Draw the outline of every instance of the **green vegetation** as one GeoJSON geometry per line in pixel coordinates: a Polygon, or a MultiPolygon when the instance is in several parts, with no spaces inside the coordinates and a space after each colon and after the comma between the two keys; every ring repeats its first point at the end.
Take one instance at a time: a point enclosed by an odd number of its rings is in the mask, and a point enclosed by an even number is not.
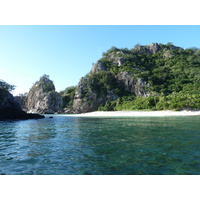
{"type": "Polygon", "coordinates": [[[115,79],[114,74],[111,73],[106,71],[99,71],[101,72],[89,74],[85,76],[85,77],[83,80],[84,89],[82,92],[82,98],[89,98],[92,92],[94,92],[96,93],[98,97],[103,96],[108,93],[106,92],[110,90],[115,90],[116,94],[118,91],[117,92],[118,87],[118,84],[115,79]]]}
{"type": "Polygon", "coordinates": [[[184,89],[188,88],[188,84],[195,86],[197,86],[199,82],[200,78],[200,61],[199,50],[193,51],[193,49],[188,49],[184,50],[180,48],[178,49],[175,48],[171,50],[169,50],[171,46],[167,45],[160,45],[161,47],[160,51],[152,55],[144,54],[139,54],[141,53],[133,50],[128,53],[121,55],[126,61],[118,68],[115,63],[114,65],[112,59],[106,58],[99,59],[108,67],[111,72],[115,73],[115,74],[119,72],[126,71],[134,74],[134,77],[142,78],[152,86],[151,90],[160,93],[169,94],[173,92],[178,92],[184,89]],[[164,53],[168,51],[170,53],[171,57],[165,57],[164,53]]]}
{"type": "Polygon", "coordinates": [[[40,77],[39,83],[42,84],[43,90],[43,91],[49,93],[47,92],[51,92],[55,91],[55,87],[53,83],[54,82],[50,80],[49,75],[44,74],[42,77],[40,77]]]}
{"type": "Polygon", "coordinates": [[[15,85],[13,85],[9,84],[2,80],[0,80],[0,89],[1,93],[3,91],[9,91],[9,92],[15,89],[15,85]]]}
{"type": "Polygon", "coordinates": [[[43,91],[49,93],[47,92],[51,92],[55,91],[55,87],[52,81],[48,80],[50,81],[43,83],[43,91]]]}
{"type": "Polygon", "coordinates": [[[134,78],[141,78],[150,84],[150,89],[154,95],[147,97],[137,97],[130,94],[124,96],[124,94],[119,87],[117,87],[120,98],[113,102],[107,101],[105,105],[100,105],[99,110],[126,110],[149,109],[175,109],[177,110],[185,108],[196,109],[200,109],[200,49],[193,47],[185,50],[175,46],[171,43],[165,44],[159,44],[159,50],[155,53],[148,53],[148,50],[146,46],[140,46],[138,43],[132,50],[120,49],[113,47],[104,54],[100,61],[106,65],[113,76],[120,72],[124,72],[125,71],[131,73],[134,78]],[[115,57],[122,57],[125,61],[120,67],[113,61],[115,57]]]}
{"type": "Polygon", "coordinates": [[[75,93],[75,92],[77,88],[78,87],[72,86],[70,87],[68,87],[64,90],[60,92],[61,98],[62,96],[63,103],[62,108],[67,108],[72,106],[75,93]]]}
{"type": "Polygon", "coordinates": [[[104,106],[101,105],[98,110],[101,111],[112,111],[133,110],[139,110],[143,109],[148,110],[180,110],[184,108],[185,109],[200,109],[200,94],[189,94],[182,92],[178,92],[180,93],[173,93],[169,95],[163,96],[162,95],[158,96],[142,97],[135,97],[128,99],[130,96],[119,97],[116,101],[111,101],[113,102],[107,101],[104,106]]]}
{"type": "Polygon", "coordinates": [[[4,97],[3,97],[5,93],[6,92],[10,92],[14,90],[15,89],[15,85],[13,85],[9,84],[2,80],[0,80],[0,104],[1,102],[2,101],[4,97]]]}

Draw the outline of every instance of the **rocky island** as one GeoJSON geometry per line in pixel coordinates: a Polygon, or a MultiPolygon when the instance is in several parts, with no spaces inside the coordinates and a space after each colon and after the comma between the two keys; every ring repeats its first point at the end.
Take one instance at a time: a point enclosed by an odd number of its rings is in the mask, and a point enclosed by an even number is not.
{"type": "Polygon", "coordinates": [[[175,46],[172,43],[164,44],[153,43],[149,45],[136,45],[131,49],[113,47],[102,54],[102,56],[92,67],[89,73],[81,78],[77,86],[69,87],[59,93],[56,92],[54,85],[47,75],[40,78],[33,86],[23,101],[20,100],[22,108],[30,113],[42,113],[46,114],[55,113],[71,113],[75,114],[86,113],[96,111],[102,111],[145,110],[165,110],[200,109],[200,72],[199,68],[200,64],[200,49],[194,48],[185,49],[175,46]]]}
{"type": "Polygon", "coordinates": [[[71,113],[85,113],[99,110],[100,111],[111,111],[134,110],[148,109],[151,110],[168,110],[195,109],[200,109],[200,87],[199,83],[200,79],[200,72],[199,68],[200,64],[200,49],[194,48],[185,49],[173,45],[172,43],[164,44],[153,43],[149,45],[137,45],[132,49],[130,50],[126,48],[120,49],[113,47],[103,54],[103,55],[93,66],[91,70],[86,76],[81,78],[77,86],[74,91],[73,96],[69,99],[72,103],[68,105],[68,109],[70,109],[71,113]]]}

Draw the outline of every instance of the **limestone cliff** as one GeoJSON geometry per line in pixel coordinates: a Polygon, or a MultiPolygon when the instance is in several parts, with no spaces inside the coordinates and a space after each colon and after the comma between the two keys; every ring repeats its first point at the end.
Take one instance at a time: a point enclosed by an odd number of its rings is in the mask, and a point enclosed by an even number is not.
{"type": "Polygon", "coordinates": [[[133,76],[134,74],[124,71],[116,73],[112,73],[104,60],[109,58],[109,62],[116,66],[116,67],[120,68],[120,66],[124,64],[126,60],[122,57],[119,56],[126,53],[121,51],[117,52],[116,56],[112,53],[103,58],[103,61],[99,60],[96,64],[94,64],[89,74],[81,79],[76,90],[73,103],[72,110],[73,113],[82,113],[89,112],[97,110],[100,105],[105,105],[107,101],[114,101],[118,99],[118,97],[124,94],[132,94],[138,97],[143,96],[150,96],[149,88],[149,84],[141,78],[134,78],[133,76]]]}
{"type": "Polygon", "coordinates": [[[77,89],[75,93],[74,100],[72,108],[72,112],[75,113],[82,113],[89,112],[97,110],[100,105],[105,105],[107,101],[114,101],[118,99],[118,97],[122,95],[122,93],[131,94],[132,94],[138,97],[143,96],[150,96],[150,93],[148,89],[149,88],[149,84],[144,81],[143,79],[139,78],[133,78],[130,73],[124,72],[122,72],[118,73],[115,77],[112,73],[108,72],[99,72],[101,71],[93,73],[87,76],[87,78],[82,78],[79,83],[77,89]],[[107,76],[108,80],[104,82],[105,84],[101,84],[101,80],[103,79],[103,76],[107,76]],[[100,81],[94,79],[95,76],[99,78],[100,81]]]}
{"type": "Polygon", "coordinates": [[[102,71],[108,71],[108,69],[105,64],[100,61],[98,61],[98,62],[94,64],[90,72],[91,73],[102,71]]]}
{"type": "Polygon", "coordinates": [[[92,111],[97,110],[100,105],[106,103],[107,100],[112,101],[116,100],[119,96],[114,91],[117,87],[117,83],[115,78],[111,73],[107,72],[103,73],[99,72],[98,73],[90,74],[85,78],[82,78],[79,83],[77,89],[75,93],[72,109],[73,114],[74,113],[83,113],[92,111]],[[110,79],[106,81],[106,84],[102,83],[97,80],[102,78],[104,77],[106,79],[110,79]]]}
{"type": "Polygon", "coordinates": [[[53,83],[49,78],[47,75],[45,75],[41,77],[39,81],[34,84],[30,90],[26,99],[26,106],[28,110],[29,113],[35,113],[52,114],[57,112],[61,109],[62,103],[62,99],[60,95],[60,94],[55,91],[55,87],[53,83]]]}
{"type": "Polygon", "coordinates": [[[131,95],[133,95],[136,97],[148,97],[153,96],[157,94],[157,90],[152,91],[152,85],[156,83],[160,82],[165,79],[162,76],[158,77],[163,80],[157,80],[153,74],[154,68],[158,68],[154,58],[164,59],[174,56],[174,50],[178,51],[182,51],[183,49],[175,46],[170,43],[166,45],[155,43],[148,45],[136,45],[133,49],[129,50],[125,48],[124,49],[120,49],[113,47],[106,52],[93,66],[88,75],[82,78],[79,83],[76,91],[74,97],[73,105],[71,111],[75,113],[90,112],[98,109],[100,105],[105,105],[107,101],[114,101],[120,97],[131,95]]]}
{"type": "Polygon", "coordinates": [[[131,94],[133,94],[138,97],[144,96],[145,97],[150,96],[150,93],[148,89],[150,86],[149,84],[145,82],[142,78],[133,78],[132,74],[127,72],[121,72],[116,75],[117,82],[118,81],[119,82],[122,88],[126,91],[131,94]]]}
{"type": "MultiPolygon", "coordinates": [[[[113,47],[102,54],[102,57],[93,65],[91,70],[85,77],[81,78],[75,90],[71,93],[67,92],[63,98],[67,102],[63,104],[67,112],[76,113],[82,113],[105,109],[106,110],[124,109],[126,104],[129,105],[129,109],[147,109],[155,107],[158,101],[158,96],[168,95],[175,91],[179,92],[181,87],[181,81],[178,88],[176,84],[178,79],[173,78],[177,76],[175,68],[184,64],[179,62],[178,56],[182,59],[182,57],[188,55],[187,61],[195,58],[198,64],[198,51],[193,55],[196,50],[193,49],[189,50],[185,50],[170,43],[164,44],[153,43],[149,45],[135,45],[135,47],[131,49],[124,48],[120,49],[113,47]],[[176,67],[172,67],[174,62],[179,63],[176,67]]],[[[189,83],[188,79],[186,78],[183,83],[189,83]]],[[[193,76],[191,73],[189,77],[193,76]]],[[[184,77],[183,75],[180,80],[184,77]]]]}
{"type": "Polygon", "coordinates": [[[151,55],[155,54],[160,51],[163,53],[167,52],[165,51],[169,52],[173,50],[183,50],[182,48],[175,46],[169,43],[168,45],[165,45],[164,49],[163,47],[164,45],[156,43],[151,43],[153,44],[145,45],[136,45],[134,49],[134,51],[140,54],[146,54],[151,55]]]}
{"type": "Polygon", "coordinates": [[[161,48],[159,44],[157,43],[153,43],[149,45],[144,45],[146,46],[142,45],[137,45],[135,48],[135,50],[139,52],[141,54],[147,54],[151,55],[157,53],[161,48]]]}

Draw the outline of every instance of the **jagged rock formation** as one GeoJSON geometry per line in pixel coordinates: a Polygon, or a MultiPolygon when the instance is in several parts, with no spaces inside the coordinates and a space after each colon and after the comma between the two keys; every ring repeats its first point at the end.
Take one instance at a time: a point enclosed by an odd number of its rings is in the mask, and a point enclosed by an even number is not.
{"type": "Polygon", "coordinates": [[[143,96],[148,97],[146,96],[150,96],[150,93],[148,89],[149,88],[149,84],[144,81],[143,79],[139,78],[134,78],[127,72],[121,72],[119,73],[115,76],[109,72],[105,72],[112,80],[113,83],[111,88],[110,89],[102,88],[103,87],[98,85],[97,84],[96,90],[93,86],[94,82],[92,80],[92,75],[87,77],[87,79],[83,78],[80,81],[78,85],[77,89],[75,93],[74,100],[72,108],[72,112],[75,113],[82,113],[89,112],[97,110],[100,105],[105,105],[107,101],[114,101],[118,99],[119,95],[117,91],[120,87],[120,90],[130,94],[133,94],[138,97],[143,96]],[[101,90],[104,90],[103,94],[98,92],[101,90]],[[99,90],[98,90],[100,87],[101,89],[99,90]],[[83,94],[86,93],[85,95],[83,94]]]}
{"type": "Polygon", "coordinates": [[[11,94],[7,91],[1,91],[0,100],[0,120],[17,120],[22,119],[20,120],[31,119],[37,119],[44,118],[44,116],[36,114],[28,114],[22,110],[19,104],[13,96],[12,94],[11,94]]]}
{"type": "Polygon", "coordinates": [[[60,94],[55,91],[55,87],[53,83],[49,78],[47,75],[45,75],[41,77],[39,81],[34,84],[30,90],[26,99],[26,106],[27,108],[29,113],[51,114],[58,112],[61,108],[62,104],[62,99],[60,95],[60,94]]]}
{"type": "MultiPolygon", "coordinates": [[[[128,50],[127,48],[120,49],[113,47],[106,52],[93,66],[89,73],[80,80],[77,87],[70,87],[63,91],[59,94],[55,92],[55,88],[52,81],[46,76],[42,77],[31,89],[27,97],[27,101],[26,106],[29,112],[46,113],[83,113],[97,110],[144,109],[160,109],[186,107],[191,107],[185,99],[184,103],[178,105],[173,94],[177,94],[183,90],[184,96],[181,92],[180,96],[185,98],[188,91],[195,94],[199,94],[198,88],[200,73],[198,69],[200,61],[199,54],[200,50],[196,49],[184,49],[174,46],[172,43],[164,44],[153,43],[149,45],[137,45],[132,49],[128,50]],[[169,99],[173,99],[176,103],[170,103],[169,99]]],[[[197,99],[195,101],[193,107],[198,107],[197,99]]]]}
{"type": "Polygon", "coordinates": [[[120,84],[123,89],[124,87],[124,90],[131,94],[133,94],[138,97],[145,96],[145,97],[150,96],[150,92],[148,91],[149,85],[149,84],[145,82],[142,78],[133,78],[133,77],[130,73],[126,72],[121,72],[116,75],[116,78],[120,84]]]}
{"type": "Polygon", "coordinates": [[[164,44],[153,43],[149,45],[135,45],[135,47],[129,50],[126,48],[120,49],[113,47],[106,52],[93,66],[89,73],[79,81],[78,86],[74,87],[69,87],[57,94],[53,83],[46,74],[32,87],[27,97],[23,96],[16,97],[22,106],[22,107],[32,113],[80,113],[89,112],[97,110],[144,109],[179,109],[183,107],[200,108],[200,97],[199,93],[200,89],[199,85],[200,75],[199,67],[200,59],[200,49],[196,48],[183,49],[175,46],[172,43],[164,44]],[[177,104],[177,97],[179,100],[177,104]]]}
{"type": "Polygon", "coordinates": [[[153,43],[149,45],[136,45],[134,49],[137,52],[141,54],[153,55],[154,54],[162,50],[162,51],[165,55],[166,50],[168,53],[172,50],[183,50],[182,48],[175,46],[171,44],[167,45],[166,47],[162,49],[162,44],[154,43],[153,43]]]}
{"type": "MultiPolygon", "coordinates": [[[[142,78],[133,78],[133,74],[125,71],[120,72],[115,75],[109,71],[109,67],[102,61],[100,60],[95,64],[94,64],[89,74],[85,77],[81,79],[76,90],[73,103],[72,110],[73,113],[82,113],[89,112],[97,110],[100,105],[105,105],[107,101],[114,101],[118,99],[119,95],[119,91],[129,93],[139,97],[142,96],[150,96],[149,88],[149,84],[145,82],[142,78]]],[[[122,51],[118,52],[116,57],[113,53],[103,57],[103,59],[109,59],[111,63],[117,66],[118,68],[125,63],[125,59],[119,55],[125,55],[126,53],[122,51]]]]}
{"type": "Polygon", "coordinates": [[[100,61],[98,61],[98,62],[94,64],[90,72],[91,73],[102,71],[108,71],[108,69],[105,64],[100,61]]]}
{"type": "MultiPolygon", "coordinates": [[[[106,103],[107,100],[112,101],[116,100],[119,96],[118,95],[114,93],[114,88],[106,88],[105,85],[103,85],[99,83],[94,81],[93,77],[89,76],[86,79],[84,78],[81,79],[76,90],[73,103],[72,110],[73,113],[83,113],[92,111],[97,110],[100,105],[106,103]]],[[[113,83],[115,83],[115,80],[112,74],[108,73],[113,83]]]]}
{"type": "MultiPolygon", "coordinates": [[[[148,97],[153,96],[158,93],[150,90],[150,83],[147,81],[150,80],[148,76],[152,73],[151,71],[155,66],[155,62],[150,60],[147,63],[148,56],[157,55],[157,53],[161,52],[161,58],[169,58],[174,55],[173,50],[180,51],[184,49],[175,46],[170,43],[166,45],[155,43],[146,46],[140,45],[136,45],[132,50],[124,49],[120,49],[113,47],[105,53],[103,53],[103,57],[96,62],[93,66],[88,75],[81,79],[76,90],[72,107],[71,112],[77,113],[88,112],[92,111],[97,110],[100,105],[105,105],[107,101],[114,101],[120,96],[133,94],[137,97],[148,97]]],[[[163,77],[160,78],[164,80],[163,77]]]]}
{"type": "Polygon", "coordinates": [[[160,49],[160,47],[158,43],[151,43],[153,44],[142,46],[144,45],[139,45],[135,47],[135,51],[136,50],[141,54],[147,54],[151,55],[157,53],[160,49]]]}

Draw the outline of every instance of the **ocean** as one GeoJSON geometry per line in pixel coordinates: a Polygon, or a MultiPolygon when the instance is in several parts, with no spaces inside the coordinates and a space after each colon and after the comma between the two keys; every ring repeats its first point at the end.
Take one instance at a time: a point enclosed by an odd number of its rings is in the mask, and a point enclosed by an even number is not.
{"type": "Polygon", "coordinates": [[[102,117],[96,118],[92,117],[84,118],[78,117],[53,115],[53,119],[49,118],[47,114],[45,119],[33,120],[0,122],[0,174],[3,175],[184,175],[188,174],[193,175],[200,175],[200,116],[190,117],[119,117],[115,118],[109,117],[102,117]]]}

